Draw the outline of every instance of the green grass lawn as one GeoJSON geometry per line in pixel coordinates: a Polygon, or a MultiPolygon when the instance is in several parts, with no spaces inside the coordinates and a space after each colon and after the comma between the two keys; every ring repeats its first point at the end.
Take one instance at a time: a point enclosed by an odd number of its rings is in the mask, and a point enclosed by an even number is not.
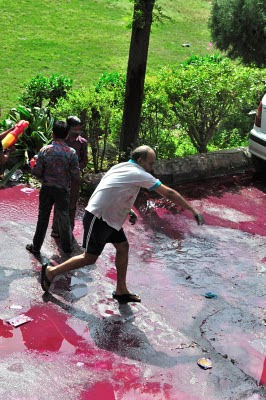
{"type": "MultiPolygon", "coordinates": [[[[128,0],[34,0],[0,0],[0,24],[1,28],[0,43],[1,52],[0,61],[1,84],[0,89],[0,105],[2,119],[10,108],[18,105],[18,98],[25,83],[38,74],[50,76],[54,73],[62,74],[74,80],[74,87],[87,86],[97,80],[103,71],[111,72],[115,71],[126,72],[131,31],[128,27],[132,17],[133,9],[133,3],[128,0]]],[[[157,0],[159,4],[163,6],[164,13],[171,17],[171,21],[166,21],[162,24],[153,24],[150,43],[147,72],[151,74],[157,71],[166,64],[180,62],[194,54],[202,55],[214,53],[214,48],[208,48],[210,34],[207,26],[210,7],[210,0],[157,0]],[[190,47],[182,47],[181,43],[190,43],[190,47]]]]}

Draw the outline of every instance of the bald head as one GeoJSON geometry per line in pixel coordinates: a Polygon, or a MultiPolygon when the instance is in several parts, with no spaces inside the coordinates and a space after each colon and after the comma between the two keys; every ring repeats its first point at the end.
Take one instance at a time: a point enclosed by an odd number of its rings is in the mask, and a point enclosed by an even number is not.
{"type": "Polygon", "coordinates": [[[154,150],[150,147],[146,145],[142,145],[133,150],[131,154],[131,159],[132,159],[137,162],[140,157],[142,160],[146,160],[148,156],[149,153],[154,155],[155,157],[155,153],[154,150]]]}
{"type": "Polygon", "coordinates": [[[155,161],[156,157],[154,150],[150,147],[146,145],[142,145],[133,150],[131,154],[131,159],[132,159],[141,166],[148,172],[150,172],[152,168],[155,161]]]}

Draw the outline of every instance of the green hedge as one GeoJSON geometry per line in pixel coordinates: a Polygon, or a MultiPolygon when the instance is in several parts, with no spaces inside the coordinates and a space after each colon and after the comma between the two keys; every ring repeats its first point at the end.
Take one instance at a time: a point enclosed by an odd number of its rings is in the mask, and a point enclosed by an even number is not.
{"type": "MultiPolygon", "coordinates": [[[[248,141],[248,134],[253,124],[253,118],[248,114],[250,110],[257,108],[259,102],[265,92],[266,84],[266,69],[251,68],[235,64],[227,58],[218,55],[202,57],[193,56],[184,63],[165,67],[155,76],[146,76],[139,137],[139,144],[146,144],[155,148],[159,159],[170,158],[214,150],[246,145],[248,141]]],[[[55,101],[49,88],[46,92],[45,97],[48,108],[45,114],[51,123],[51,118],[64,119],[70,115],[78,115],[82,121],[84,135],[88,138],[90,161],[88,168],[97,172],[105,169],[117,162],[123,109],[125,85],[125,75],[118,72],[112,73],[104,73],[94,85],[81,89],[71,89],[72,81],[65,77],[55,85],[57,89],[55,101]]],[[[21,98],[24,103],[30,104],[29,112],[33,113],[33,105],[43,104],[45,80],[39,77],[33,79],[27,86],[21,98]]],[[[39,147],[39,141],[37,146],[33,143],[28,146],[39,147]]],[[[51,83],[56,78],[49,78],[51,83]]],[[[40,133],[36,140],[40,141],[40,133]]]]}

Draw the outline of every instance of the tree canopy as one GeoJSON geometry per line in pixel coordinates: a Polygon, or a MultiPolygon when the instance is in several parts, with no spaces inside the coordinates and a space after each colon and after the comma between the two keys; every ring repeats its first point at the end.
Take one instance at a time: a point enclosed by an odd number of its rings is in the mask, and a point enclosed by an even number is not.
{"type": "Polygon", "coordinates": [[[246,64],[254,64],[258,67],[266,67],[266,0],[213,0],[209,25],[210,27],[213,41],[217,48],[227,52],[228,56],[234,59],[239,58],[246,64]]]}

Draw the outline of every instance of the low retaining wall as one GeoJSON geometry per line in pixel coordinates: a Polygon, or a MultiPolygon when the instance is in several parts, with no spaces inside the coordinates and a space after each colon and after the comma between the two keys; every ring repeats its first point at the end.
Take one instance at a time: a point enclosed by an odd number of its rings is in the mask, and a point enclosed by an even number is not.
{"type": "Polygon", "coordinates": [[[182,158],[178,158],[171,160],[164,160],[157,163],[154,169],[154,175],[167,184],[178,184],[203,179],[227,175],[244,172],[253,169],[251,155],[246,147],[234,149],[226,150],[194,155],[182,158]]]}
{"type": "MultiPolygon", "coordinates": [[[[237,173],[242,173],[253,169],[253,167],[250,153],[246,147],[236,149],[224,150],[178,158],[170,160],[164,160],[156,162],[154,169],[154,175],[166,184],[177,184],[194,181],[201,179],[211,178],[221,176],[225,176],[237,173]]],[[[89,193],[92,193],[104,174],[103,173],[95,174],[86,173],[83,178],[84,189],[89,193]]]]}

